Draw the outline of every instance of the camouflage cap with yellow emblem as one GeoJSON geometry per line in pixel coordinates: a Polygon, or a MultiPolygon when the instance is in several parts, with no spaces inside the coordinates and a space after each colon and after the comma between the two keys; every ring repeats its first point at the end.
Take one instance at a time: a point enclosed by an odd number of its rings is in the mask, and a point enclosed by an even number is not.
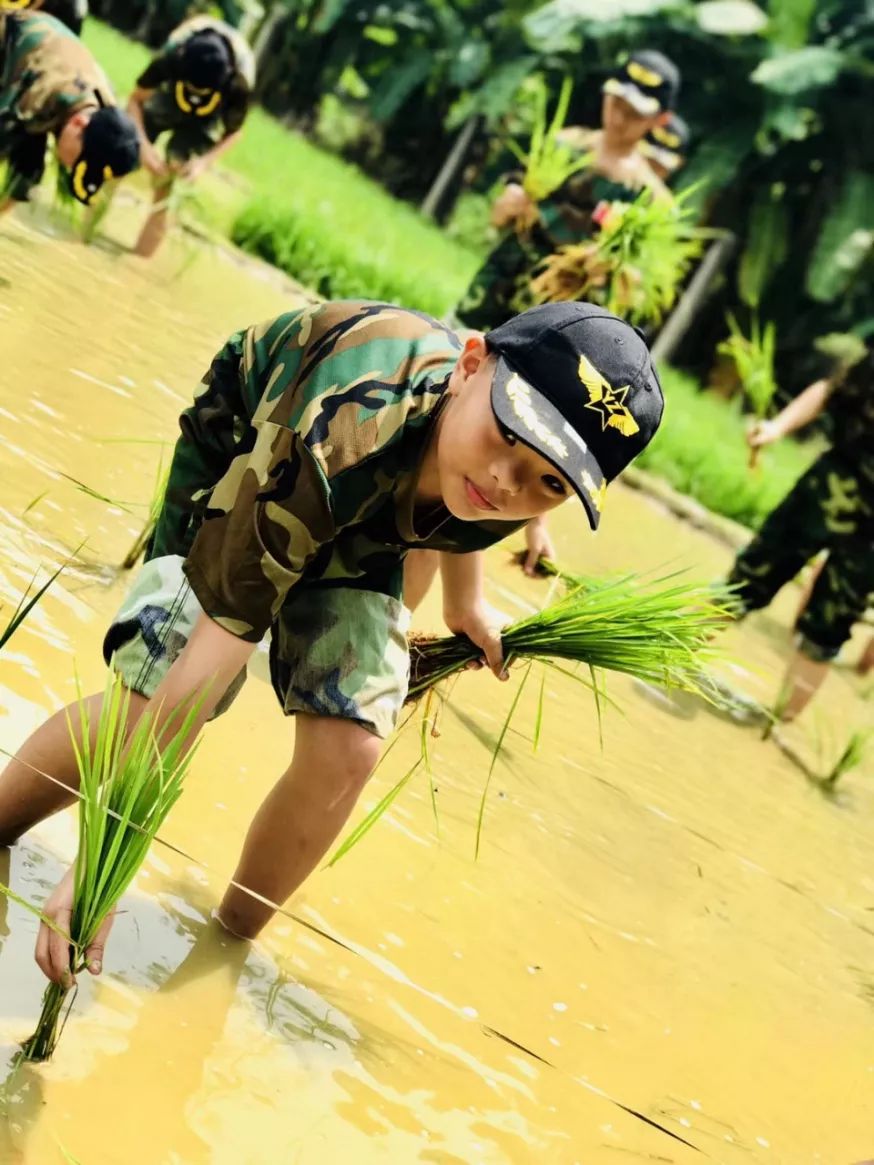
{"type": "Polygon", "coordinates": [[[661,421],[664,404],[661,386],[642,333],[600,306],[579,302],[540,304],[486,334],[486,345],[498,358],[491,390],[491,402],[497,421],[556,468],[580,497],[593,530],[599,526],[606,484],[615,478],[652,439],[661,421]]]}
{"type": "Polygon", "coordinates": [[[642,117],[651,117],[674,108],[680,88],[680,73],[675,64],[662,53],[652,50],[641,50],[631,54],[627,61],[602,86],[602,92],[624,98],[642,117]]]}

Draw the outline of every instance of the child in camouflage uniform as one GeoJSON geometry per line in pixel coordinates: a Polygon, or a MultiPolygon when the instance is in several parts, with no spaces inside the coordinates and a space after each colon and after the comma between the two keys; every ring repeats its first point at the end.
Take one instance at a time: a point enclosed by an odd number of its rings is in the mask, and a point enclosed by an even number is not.
{"type": "MultiPolygon", "coordinates": [[[[272,902],[283,902],[320,861],[348,817],[405,700],[408,680],[407,612],[401,600],[403,558],[413,546],[443,551],[446,624],[479,645],[493,671],[504,679],[500,633],[491,623],[482,598],[480,551],[572,495],[579,497],[592,529],[600,522],[605,487],[649,441],[660,423],[663,396],[645,344],[635,330],[602,309],[581,303],[545,305],[465,342],[427,315],[386,304],[340,301],[296,311],[233,336],[215,359],[194,402],[183,414],[166,497],[149,559],[106,637],[105,650],[132,693],[132,714],[156,707],[160,721],[204,692],[199,723],[231,704],[255,645],[269,633],[272,685],[283,711],[297,716],[294,758],[252,822],[234,880],[272,902]]],[[[30,764],[74,785],[76,769],[64,711],[38,729],[0,780],[0,844],[9,843],[38,820],[72,800],[29,768],[30,764]]],[[[222,924],[238,936],[253,937],[273,914],[273,907],[231,886],[219,910],[222,924]]],[[[37,960],[51,978],[60,980],[68,968],[67,944],[46,927],[41,934],[37,960]]],[[[69,920],[71,886],[68,875],[46,907],[62,929],[69,920]]]]}
{"type": "Polygon", "coordinates": [[[833,447],[821,456],[768,517],[752,544],[739,554],[728,581],[737,587],[742,614],[766,606],[814,555],[827,550],[827,557],[797,622],[798,648],[787,673],[785,719],[791,720],[803,710],[826,676],[830,661],[837,655],[874,593],[874,341],[869,341],[866,356],[838,379],[813,383],[774,419],[758,422],[748,436],[752,448],[762,447],[804,426],[828,407],[834,419],[833,447]]]}
{"type": "Polygon", "coordinates": [[[183,22],[170,36],[165,45],[140,76],[127,108],[140,130],[143,164],[155,178],[154,207],[134,250],[143,257],[153,256],[163,240],[168,226],[166,203],[174,176],[194,181],[219,157],[237,141],[246,118],[255,83],[255,62],[251,49],[236,30],[218,19],[202,15],[183,22]],[[154,144],[165,134],[169,134],[165,160],[154,144]]]}
{"type": "Polygon", "coordinates": [[[0,161],[9,161],[9,172],[0,196],[0,214],[17,201],[24,201],[42,178],[49,135],[53,135],[59,163],[68,171],[72,193],[82,203],[88,204],[106,180],[125,176],[139,164],[137,131],[128,116],[115,108],[115,99],[107,79],[90,52],[72,32],[56,19],[43,13],[0,13],[0,161]]]}
{"type": "Polygon", "coordinates": [[[77,35],[79,35],[88,12],[88,0],[0,0],[0,13],[7,12],[19,12],[25,9],[32,12],[41,11],[58,19],[77,35]]]}
{"type": "Polygon", "coordinates": [[[602,128],[598,132],[574,126],[563,131],[562,140],[582,153],[592,153],[592,165],[572,175],[561,187],[535,208],[516,176],[512,176],[493,207],[493,224],[508,232],[489,255],[456,308],[455,315],[464,326],[482,330],[496,327],[512,316],[526,298],[528,286],[538,265],[562,246],[584,240],[595,232],[594,212],[603,201],[631,202],[646,188],[670,198],[668,191],[638,148],[645,135],[667,119],[679,91],[679,72],[671,61],[658,52],[639,51],[603,86],[602,128]],[[536,212],[538,217],[530,229],[517,229],[517,223],[528,223],[536,212]]]}

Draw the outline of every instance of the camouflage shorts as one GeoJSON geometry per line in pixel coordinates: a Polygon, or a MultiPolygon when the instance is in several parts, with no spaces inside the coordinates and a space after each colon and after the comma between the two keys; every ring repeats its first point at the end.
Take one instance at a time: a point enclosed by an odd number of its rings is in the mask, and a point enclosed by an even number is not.
{"type": "MultiPolygon", "coordinates": [[[[271,631],[270,672],[273,689],[285,714],[304,713],[354,720],[383,739],[394,729],[407,692],[409,664],[406,633],[410,615],[401,602],[387,594],[341,586],[301,584],[292,591],[271,631]]],[[[182,571],[183,558],[171,554],[146,562],[104,640],[104,655],[130,688],[150,698],[184,647],[202,610],[182,571]]],[[[227,711],[246,679],[242,671],[217,706],[214,717],[227,711]]]]}
{"type": "Polygon", "coordinates": [[[797,625],[800,649],[813,660],[832,660],[851,634],[854,623],[861,619],[874,591],[874,491],[859,473],[857,467],[834,449],[820,457],[769,516],[749,546],[739,554],[728,581],[737,588],[739,602],[743,613],[766,606],[783,586],[799,572],[804,565],[823,550],[828,555],[797,625]]]}

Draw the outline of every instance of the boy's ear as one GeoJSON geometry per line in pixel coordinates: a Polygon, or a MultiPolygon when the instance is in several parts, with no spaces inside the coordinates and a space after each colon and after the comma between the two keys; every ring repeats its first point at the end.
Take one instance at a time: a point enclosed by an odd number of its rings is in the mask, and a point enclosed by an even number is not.
{"type": "Polygon", "coordinates": [[[668,123],[670,119],[670,111],[664,110],[657,116],[656,121],[656,125],[664,125],[668,123]]]}

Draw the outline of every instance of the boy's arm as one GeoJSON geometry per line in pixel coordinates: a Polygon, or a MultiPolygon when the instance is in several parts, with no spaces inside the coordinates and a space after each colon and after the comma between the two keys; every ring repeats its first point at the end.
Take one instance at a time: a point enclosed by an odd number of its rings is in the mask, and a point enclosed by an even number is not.
{"type": "MultiPolygon", "coordinates": [[[[173,717],[169,732],[174,732],[179,722],[179,712],[198,700],[202,700],[185,746],[186,751],[193,745],[200,731],[229,685],[245,666],[256,645],[242,640],[222,628],[205,615],[201,615],[185,647],[168,671],[149,702],[147,712],[154,713],[156,734],[159,741],[165,724],[173,717]]],[[[44,922],[40,926],[36,947],[36,960],[40,968],[51,981],[64,985],[71,983],[69,942],[44,922]]],[[[72,915],[74,887],[74,876],[71,868],[44,905],[43,915],[60,930],[68,933],[72,915]]],[[[102,967],[103,952],[112,924],[110,915],[86,954],[88,969],[97,975],[102,967]]]]}
{"type": "Polygon", "coordinates": [[[194,181],[199,177],[238,141],[241,135],[239,130],[226,136],[207,152],[199,156],[192,157],[182,165],[179,171],[180,175],[189,180],[194,181]]]}
{"type": "Polygon", "coordinates": [[[822,413],[835,386],[834,382],[827,379],[822,379],[810,385],[781,411],[776,417],[756,422],[749,431],[747,439],[752,448],[756,448],[769,444],[800,429],[812,421],[822,413]]]}
{"type": "Polygon", "coordinates": [[[441,553],[440,563],[443,587],[444,618],[448,628],[456,634],[464,634],[483,651],[487,665],[499,679],[506,680],[509,676],[504,667],[500,625],[496,626],[495,617],[485,602],[483,593],[484,561],[482,551],[463,554],[441,553]]]}
{"type": "Polygon", "coordinates": [[[127,110],[136,127],[140,141],[140,156],[143,166],[153,174],[160,177],[167,173],[167,166],[154,144],[149,141],[145,128],[143,111],[145,103],[153,93],[155,89],[142,87],[142,77],[128,99],[127,110]]]}

